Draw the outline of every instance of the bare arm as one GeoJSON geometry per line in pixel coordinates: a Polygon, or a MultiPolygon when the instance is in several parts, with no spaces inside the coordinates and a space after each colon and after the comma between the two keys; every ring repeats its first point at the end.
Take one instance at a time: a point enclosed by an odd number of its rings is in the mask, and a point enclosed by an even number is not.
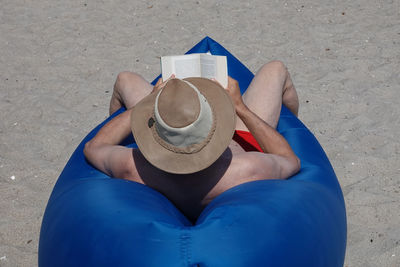
{"type": "Polygon", "coordinates": [[[135,168],[132,154],[134,150],[118,145],[131,133],[130,126],[130,110],[127,110],[114,118],[100,129],[94,138],[85,144],[84,153],[88,161],[93,164],[96,168],[110,176],[121,178],[127,178],[136,172],[136,168],[135,168]]]}
{"type": "Polygon", "coordinates": [[[237,81],[229,77],[227,90],[233,100],[236,111],[237,114],[255,138],[266,155],[262,157],[269,168],[278,168],[269,172],[272,173],[280,178],[284,179],[289,177],[299,171],[300,167],[300,161],[284,138],[272,127],[259,117],[246,106],[242,99],[240,92],[239,86],[237,81]]]}
{"type": "MultiPolygon", "coordinates": [[[[113,100],[110,102],[118,106],[125,106],[129,109],[117,116],[101,128],[94,138],[85,144],[84,153],[88,161],[98,169],[110,176],[118,178],[122,178],[136,180],[139,176],[136,169],[135,163],[133,159],[134,149],[127,148],[119,145],[131,132],[130,123],[130,117],[132,106],[127,103],[129,99],[126,99],[130,92],[121,92],[117,89],[113,94],[113,100]]],[[[164,86],[166,82],[160,79],[154,87],[151,93],[154,93],[164,86]]]]}

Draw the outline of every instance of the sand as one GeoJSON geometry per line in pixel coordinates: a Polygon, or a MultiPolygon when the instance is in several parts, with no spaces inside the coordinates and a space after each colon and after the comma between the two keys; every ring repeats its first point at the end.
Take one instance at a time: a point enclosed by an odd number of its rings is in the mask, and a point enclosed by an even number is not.
{"type": "Polygon", "coordinates": [[[37,266],[39,230],[46,203],[59,174],[79,142],[90,130],[107,116],[108,104],[116,76],[120,71],[128,70],[140,73],[150,81],[160,72],[159,55],[182,54],[207,35],[219,42],[254,72],[265,62],[278,59],[287,65],[298,90],[301,104],[300,117],[320,141],[332,163],[344,192],[348,218],[348,239],[345,266],[400,266],[400,148],[398,137],[400,130],[400,109],[398,104],[400,97],[400,2],[387,0],[321,1],[244,1],[240,0],[222,1],[195,0],[191,1],[96,1],[2,0],[0,12],[0,250],[0,266],[37,266]]]}

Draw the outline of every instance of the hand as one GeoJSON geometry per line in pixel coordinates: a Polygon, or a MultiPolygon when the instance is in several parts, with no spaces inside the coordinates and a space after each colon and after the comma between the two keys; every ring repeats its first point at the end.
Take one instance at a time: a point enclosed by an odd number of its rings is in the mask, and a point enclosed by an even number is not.
{"type": "Polygon", "coordinates": [[[164,87],[169,80],[175,78],[175,74],[173,74],[165,81],[162,80],[162,76],[161,78],[159,78],[152,91],[151,94],[158,91],[164,87]]]}
{"type": "Polygon", "coordinates": [[[226,90],[229,94],[233,102],[236,112],[246,107],[243,101],[238,82],[234,79],[229,76],[228,77],[228,84],[226,90]]]}

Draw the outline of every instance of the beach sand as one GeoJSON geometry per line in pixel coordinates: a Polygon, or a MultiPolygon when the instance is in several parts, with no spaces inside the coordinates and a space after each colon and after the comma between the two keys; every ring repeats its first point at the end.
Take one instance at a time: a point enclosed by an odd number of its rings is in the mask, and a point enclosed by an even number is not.
{"type": "Polygon", "coordinates": [[[204,0],[182,1],[98,1],[2,0],[0,14],[0,250],[0,266],[36,266],[40,225],[47,201],[58,176],[75,148],[86,134],[106,117],[113,84],[118,73],[126,69],[140,73],[150,81],[160,73],[159,56],[182,54],[207,35],[224,46],[254,72],[265,62],[276,59],[285,62],[301,97],[300,118],[317,137],[331,161],[343,189],[348,214],[348,239],[345,266],[400,266],[400,148],[398,137],[400,130],[400,4],[399,0],[309,1],[208,1],[204,0]]]}

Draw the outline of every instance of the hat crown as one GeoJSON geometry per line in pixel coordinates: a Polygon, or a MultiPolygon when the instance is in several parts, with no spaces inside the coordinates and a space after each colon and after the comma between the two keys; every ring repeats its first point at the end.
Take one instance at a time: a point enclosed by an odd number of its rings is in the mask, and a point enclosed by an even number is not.
{"type": "Polygon", "coordinates": [[[200,105],[199,98],[197,93],[191,86],[184,82],[180,80],[176,79],[171,79],[162,90],[159,95],[157,104],[158,108],[158,112],[163,121],[169,126],[176,128],[181,128],[189,125],[193,123],[198,118],[200,111],[200,105]]]}
{"type": "Polygon", "coordinates": [[[172,79],[166,85],[158,94],[155,100],[154,113],[155,125],[153,133],[155,138],[160,144],[166,148],[183,153],[194,153],[200,150],[207,144],[213,133],[215,124],[212,108],[205,97],[192,83],[184,80],[172,79]]]}

